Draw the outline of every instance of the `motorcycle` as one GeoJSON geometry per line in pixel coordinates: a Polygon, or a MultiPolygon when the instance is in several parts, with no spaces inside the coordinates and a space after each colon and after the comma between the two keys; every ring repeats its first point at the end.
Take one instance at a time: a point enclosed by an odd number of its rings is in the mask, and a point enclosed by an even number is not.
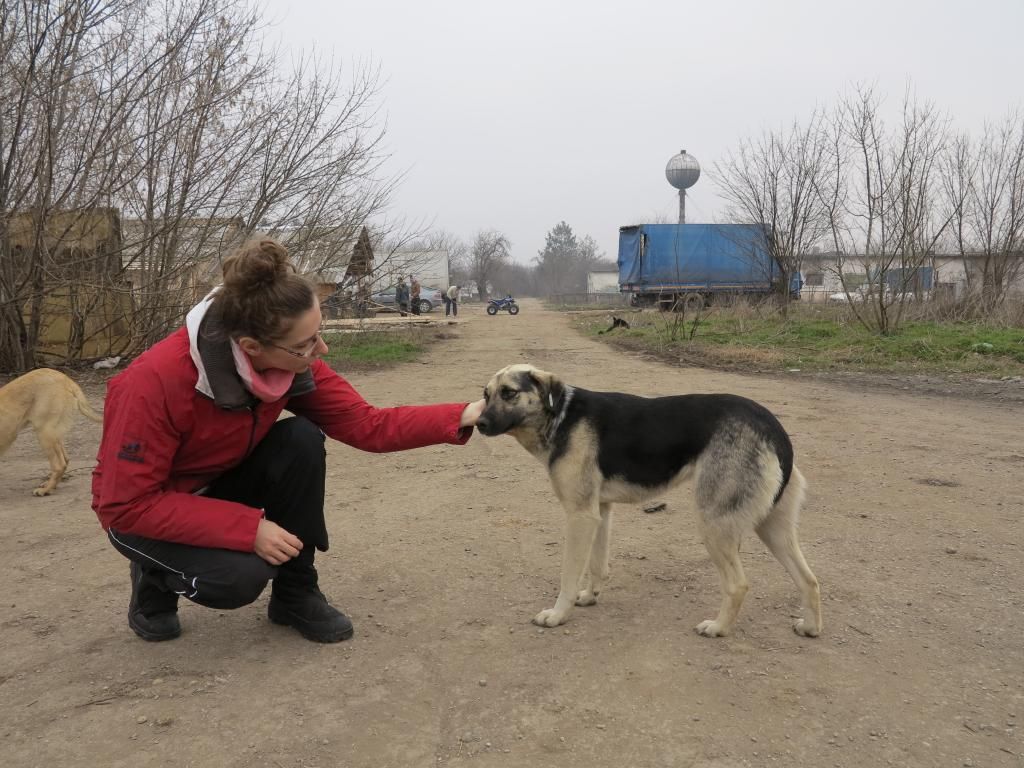
{"type": "Polygon", "coordinates": [[[511,294],[501,299],[491,299],[486,308],[487,315],[493,316],[497,314],[499,310],[505,310],[511,315],[515,315],[519,313],[519,308],[511,294]]]}

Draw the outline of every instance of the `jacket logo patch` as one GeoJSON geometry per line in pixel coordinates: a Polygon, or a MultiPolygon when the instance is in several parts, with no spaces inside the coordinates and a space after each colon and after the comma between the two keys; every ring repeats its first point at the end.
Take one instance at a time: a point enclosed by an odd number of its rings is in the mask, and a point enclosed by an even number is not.
{"type": "Polygon", "coordinates": [[[138,463],[144,463],[144,442],[133,439],[130,439],[123,443],[117,455],[118,459],[138,463]]]}

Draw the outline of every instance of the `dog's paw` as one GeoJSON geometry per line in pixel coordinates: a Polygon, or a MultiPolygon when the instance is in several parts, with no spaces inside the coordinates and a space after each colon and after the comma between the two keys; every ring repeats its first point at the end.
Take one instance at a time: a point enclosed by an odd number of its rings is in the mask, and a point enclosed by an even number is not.
{"type": "Polygon", "coordinates": [[[32,493],[34,496],[39,497],[50,495],[50,491],[44,487],[33,489],[32,493]]]}
{"type": "Polygon", "coordinates": [[[820,627],[811,626],[806,620],[801,618],[795,621],[793,625],[793,629],[796,634],[807,637],[818,637],[820,633],[820,627]]]}
{"type": "Polygon", "coordinates": [[[588,590],[583,590],[578,593],[575,603],[576,606],[591,606],[596,604],[598,600],[598,593],[588,590]]]}
{"type": "Polygon", "coordinates": [[[532,620],[534,624],[544,627],[554,627],[563,623],[566,619],[566,615],[558,612],[554,609],[546,609],[535,616],[532,620]]]}
{"type": "Polygon", "coordinates": [[[729,630],[721,625],[716,620],[705,620],[696,626],[695,630],[698,634],[709,637],[719,637],[728,635],[729,630]]]}

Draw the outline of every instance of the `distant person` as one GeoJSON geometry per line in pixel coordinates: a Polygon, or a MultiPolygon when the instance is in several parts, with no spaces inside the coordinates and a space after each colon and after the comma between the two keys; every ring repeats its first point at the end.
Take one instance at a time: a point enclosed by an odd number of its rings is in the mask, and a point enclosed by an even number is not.
{"type": "MultiPolygon", "coordinates": [[[[267,612],[270,622],[291,626],[309,640],[333,644],[353,636],[353,624],[321,592],[313,555],[328,550],[328,530],[325,519],[326,436],[362,450],[380,453],[469,440],[485,401],[379,408],[369,404],[346,380],[320,359],[329,350],[322,336],[322,317],[315,286],[295,272],[284,246],[270,238],[249,242],[223,262],[223,283],[187,314],[184,326],[148,349],[108,384],[102,437],[92,483],[92,505],[114,548],[130,561],[129,627],[147,641],[168,641],[180,635],[179,597],[221,611],[253,603],[272,580],[267,612]],[[285,409],[295,416],[278,419],[285,409]]],[[[334,504],[330,514],[336,522],[345,517],[334,504]]]]}
{"type": "Polygon", "coordinates": [[[406,284],[404,278],[400,278],[396,288],[396,303],[402,317],[406,316],[409,310],[410,290],[406,284]]]}
{"type": "Polygon", "coordinates": [[[410,301],[410,307],[413,315],[420,315],[420,308],[421,286],[419,280],[410,274],[410,292],[411,296],[410,301]]]}
{"type": "Polygon", "coordinates": [[[445,296],[446,302],[445,313],[447,317],[450,311],[453,316],[457,316],[458,312],[458,302],[460,298],[461,287],[458,285],[450,286],[445,296]]]}
{"type": "Polygon", "coordinates": [[[409,307],[413,312],[413,314],[420,314],[420,282],[411,273],[409,276],[409,290],[410,296],[409,303],[409,307]]]}

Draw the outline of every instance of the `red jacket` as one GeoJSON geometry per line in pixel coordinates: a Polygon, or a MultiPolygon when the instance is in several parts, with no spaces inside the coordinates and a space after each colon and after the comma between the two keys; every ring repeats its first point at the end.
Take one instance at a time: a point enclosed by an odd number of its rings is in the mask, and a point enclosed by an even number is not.
{"type": "MultiPolygon", "coordinates": [[[[104,528],[172,542],[252,552],[261,511],[238,503],[192,495],[215,478],[240,463],[264,437],[284,409],[312,420],[330,437],[362,450],[377,452],[395,451],[442,443],[465,444],[473,428],[460,429],[459,422],[465,403],[377,408],[367,403],[347,381],[318,359],[305,377],[305,394],[288,395],[275,402],[241,406],[227,409],[195,389],[200,372],[190,353],[189,335],[184,327],[143,353],[123,372],[110,380],[105,402],[103,432],[93,476],[93,508],[104,528]]],[[[234,386],[241,387],[233,368],[234,386]]]]}

